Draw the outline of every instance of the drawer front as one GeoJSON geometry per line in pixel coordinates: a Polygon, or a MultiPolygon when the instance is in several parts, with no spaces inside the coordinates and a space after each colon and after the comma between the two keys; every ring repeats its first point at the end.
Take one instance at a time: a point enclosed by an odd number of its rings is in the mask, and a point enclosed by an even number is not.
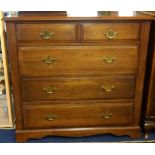
{"type": "Polygon", "coordinates": [[[23,47],[19,48],[19,57],[20,69],[21,75],[32,75],[36,76],[43,75],[49,75],[72,74],[93,74],[97,73],[101,74],[134,74],[136,73],[138,57],[138,47],[136,46],[119,46],[121,47],[115,46],[79,46],[71,46],[63,47],[65,46],[60,47],[57,46],[53,47],[39,47],[41,48],[33,47],[23,47]]]}
{"type": "Polygon", "coordinates": [[[104,41],[121,40],[139,40],[140,36],[140,24],[138,23],[86,23],[82,25],[83,36],[83,40],[86,41],[104,41]]]}
{"type": "Polygon", "coordinates": [[[33,79],[28,79],[22,80],[22,84],[23,100],[26,101],[31,101],[35,100],[36,101],[40,100],[44,100],[61,99],[102,99],[129,98],[133,98],[134,96],[134,89],[135,81],[133,77],[118,77],[114,78],[110,77],[106,77],[102,78],[50,78],[52,79],[44,78],[37,79],[31,80],[33,79]]]}
{"type": "Polygon", "coordinates": [[[71,24],[65,23],[61,24],[57,23],[58,24],[18,24],[16,25],[17,31],[17,40],[20,41],[32,41],[30,42],[39,41],[46,41],[44,42],[51,41],[75,41],[77,36],[76,24],[71,24]]]}
{"type": "Polygon", "coordinates": [[[132,103],[106,103],[102,104],[98,103],[93,103],[95,104],[77,104],[51,105],[38,105],[24,106],[23,112],[24,116],[24,127],[27,128],[48,128],[53,127],[51,128],[62,127],[78,127],[99,126],[109,126],[130,124],[132,122],[133,112],[133,107],[132,103]]]}

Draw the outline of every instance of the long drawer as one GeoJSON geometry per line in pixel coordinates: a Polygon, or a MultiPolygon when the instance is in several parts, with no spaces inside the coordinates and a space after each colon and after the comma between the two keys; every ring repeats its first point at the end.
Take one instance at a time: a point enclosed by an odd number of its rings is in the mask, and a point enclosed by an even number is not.
{"type": "Polygon", "coordinates": [[[18,24],[16,25],[17,33],[17,40],[21,42],[24,41],[29,41],[33,42],[40,41],[46,42],[50,41],[51,42],[68,41],[75,42],[77,38],[77,25],[74,23],[55,23],[51,24],[18,24]]]}
{"type": "Polygon", "coordinates": [[[133,119],[133,104],[131,103],[102,103],[104,104],[99,103],[95,103],[93,104],[75,104],[53,105],[28,105],[24,106],[23,110],[24,120],[24,128],[48,128],[53,127],[51,128],[62,127],[75,127],[106,126],[110,126],[127,125],[131,123],[133,119]]]}
{"type": "Polygon", "coordinates": [[[56,46],[52,47],[20,47],[18,51],[19,51],[19,63],[20,71],[21,75],[41,76],[45,75],[49,75],[72,74],[108,74],[135,74],[137,69],[138,53],[138,46],[56,46]]]}
{"type": "Polygon", "coordinates": [[[39,78],[30,79],[32,78],[24,79],[22,81],[22,92],[23,100],[26,101],[46,100],[61,99],[106,99],[127,98],[133,98],[134,96],[135,79],[131,76],[115,77],[104,76],[106,77],[86,78],[82,77],[72,78],[39,78]]]}
{"type": "Polygon", "coordinates": [[[83,37],[82,40],[85,41],[102,41],[123,40],[135,40],[135,41],[140,39],[140,24],[138,23],[83,23],[82,26],[83,37]]]}

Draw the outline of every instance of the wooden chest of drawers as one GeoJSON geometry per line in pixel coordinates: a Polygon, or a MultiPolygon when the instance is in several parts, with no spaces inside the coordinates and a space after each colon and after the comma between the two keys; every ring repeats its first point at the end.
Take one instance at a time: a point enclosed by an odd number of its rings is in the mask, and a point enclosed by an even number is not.
{"type": "Polygon", "coordinates": [[[10,58],[12,80],[16,111],[16,117],[17,121],[16,128],[16,137],[17,141],[24,141],[30,138],[37,138],[49,135],[76,136],[85,136],[97,134],[110,133],[117,135],[128,135],[132,137],[138,137],[140,134],[140,122],[141,106],[146,60],[148,39],[150,26],[151,17],[147,16],[143,17],[137,17],[105,17],[41,17],[14,17],[5,19],[6,23],[10,58]]]}

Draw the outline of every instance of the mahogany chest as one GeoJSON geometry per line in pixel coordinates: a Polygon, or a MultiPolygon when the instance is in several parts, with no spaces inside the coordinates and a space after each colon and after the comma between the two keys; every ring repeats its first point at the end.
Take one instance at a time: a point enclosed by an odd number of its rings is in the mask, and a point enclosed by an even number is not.
{"type": "Polygon", "coordinates": [[[109,15],[97,17],[79,17],[57,16],[43,16],[39,17],[35,16],[9,17],[5,17],[7,32],[10,62],[11,74],[16,114],[16,140],[20,142],[24,141],[30,138],[40,138],[49,135],[74,136],[77,137],[99,134],[110,133],[117,135],[128,135],[135,138],[140,136],[140,121],[142,97],[146,64],[147,50],[150,27],[151,17],[146,15],[136,14],[134,16],[124,17],[109,15]]]}

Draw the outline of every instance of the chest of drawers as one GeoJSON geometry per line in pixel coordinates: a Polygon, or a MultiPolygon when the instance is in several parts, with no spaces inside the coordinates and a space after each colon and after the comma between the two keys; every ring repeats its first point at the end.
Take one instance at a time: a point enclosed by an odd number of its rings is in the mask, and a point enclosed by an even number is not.
{"type": "Polygon", "coordinates": [[[128,135],[132,137],[136,137],[140,136],[140,122],[141,106],[146,60],[148,39],[150,26],[150,22],[151,18],[147,16],[143,17],[102,17],[62,17],[17,17],[5,18],[7,31],[12,83],[15,103],[17,124],[16,125],[16,137],[17,141],[24,141],[30,138],[40,138],[49,135],[73,136],[77,137],[99,134],[110,133],[117,135],[128,135]]]}

